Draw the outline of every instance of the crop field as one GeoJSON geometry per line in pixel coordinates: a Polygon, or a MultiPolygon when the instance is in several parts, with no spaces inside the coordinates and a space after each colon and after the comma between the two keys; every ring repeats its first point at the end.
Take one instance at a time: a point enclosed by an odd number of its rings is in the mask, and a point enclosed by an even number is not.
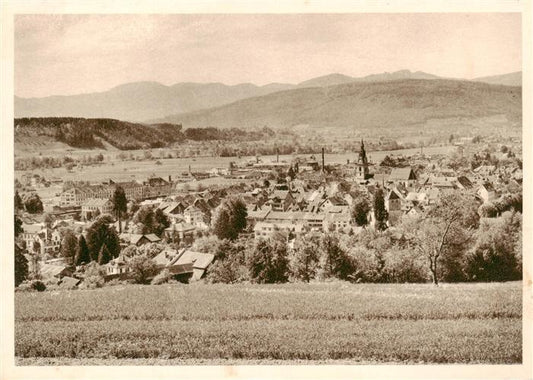
{"type": "MultiPolygon", "coordinates": [[[[216,167],[227,168],[230,162],[238,162],[242,160],[249,160],[253,157],[244,157],[240,159],[236,157],[208,157],[186,158],[157,159],[142,161],[122,161],[115,158],[116,152],[111,152],[99,150],[88,153],[93,156],[101,152],[106,157],[106,161],[100,165],[86,166],[82,169],[75,169],[70,172],[65,168],[53,168],[30,171],[48,178],[53,176],[61,178],[66,181],[77,181],[89,178],[94,181],[102,181],[111,179],[123,181],[132,180],[144,180],[152,174],[166,178],[170,175],[174,177],[179,173],[186,172],[190,166],[192,171],[205,171],[216,167]],[[154,164],[158,159],[161,165],[154,164]]],[[[393,151],[377,151],[367,153],[374,162],[378,163],[388,154],[403,155],[411,155],[421,151],[418,149],[404,149],[393,151]]],[[[347,158],[351,161],[357,158],[357,152],[349,154],[325,154],[325,160],[327,164],[346,163],[347,158]]],[[[454,150],[453,146],[424,147],[424,154],[446,154],[454,150]]],[[[291,160],[293,156],[287,155],[280,155],[280,160],[291,160]]],[[[268,161],[275,160],[276,156],[263,156],[263,160],[268,161]]],[[[26,171],[15,171],[15,177],[19,179],[26,171]]],[[[142,156],[143,151],[126,151],[137,156],[142,156]]],[[[299,155],[304,158],[309,155],[299,155]]]]}
{"type": "Polygon", "coordinates": [[[210,285],[206,284],[143,286],[114,286],[101,289],[15,294],[15,354],[19,364],[100,364],[105,363],[156,364],[255,363],[408,363],[522,363],[522,283],[484,284],[445,284],[438,287],[427,284],[354,284],[332,282],[326,283],[270,285],[210,285]]]}

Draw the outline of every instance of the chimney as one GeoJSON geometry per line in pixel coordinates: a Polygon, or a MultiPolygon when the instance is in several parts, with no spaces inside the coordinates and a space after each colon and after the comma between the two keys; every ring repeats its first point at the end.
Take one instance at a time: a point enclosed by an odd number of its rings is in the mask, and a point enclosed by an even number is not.
{"type": "Polygon", "coordinates": [[[324,173],[325,169],[325,162],[324,153],[324,149],[322,146],[322,170],[324,173]]]}
{"type": "Polygon", "coordinates": [[[279,148],[276,148],[276,162],[279,162],[279,148]]]}
{"type": "Polygon", "coordinates": [[[171,174],[170,176],[169,174],[168,181],[168,182],[172,182],[171,174]]]}

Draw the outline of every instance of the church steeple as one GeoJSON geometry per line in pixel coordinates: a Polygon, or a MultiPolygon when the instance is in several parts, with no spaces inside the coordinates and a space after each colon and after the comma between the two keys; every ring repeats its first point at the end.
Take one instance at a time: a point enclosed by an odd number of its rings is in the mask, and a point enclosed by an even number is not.
{"type": "Polygon", "coordinates": [[[358,160],[356,167],[356,178],[361,181],[366,180],[369,176],[368,160],[366,154],[365,148],[364,147],[364,143],[363,139],[361,139],[361,143],[359,155],[358,160]]]}
{"type": "Polygon", "coordinates": [[[364,142],[362,138],[361,141],[359,156],[358,162],[361,164],[367,165],[368,163],[368,162],[365,149],[364,146],[364,142]]]}

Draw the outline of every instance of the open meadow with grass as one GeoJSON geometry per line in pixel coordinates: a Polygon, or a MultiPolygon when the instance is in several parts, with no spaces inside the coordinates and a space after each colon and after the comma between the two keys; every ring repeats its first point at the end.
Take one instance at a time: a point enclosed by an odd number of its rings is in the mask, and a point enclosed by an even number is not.
{"type": "Polygon", "coordinates": [[[439,287],[427,284],[352,284],[341,282],[305,284],[253,285],[173,284],[154,286],[117,285],[94,290],[50,291],[39,293],[15,292],[15,354],[19,365],[50,364],[182,364],[229,363],[233,364],[366,363],[498,363],[522,363],[522,282],[471,284],[443,284],[439,287]]]}

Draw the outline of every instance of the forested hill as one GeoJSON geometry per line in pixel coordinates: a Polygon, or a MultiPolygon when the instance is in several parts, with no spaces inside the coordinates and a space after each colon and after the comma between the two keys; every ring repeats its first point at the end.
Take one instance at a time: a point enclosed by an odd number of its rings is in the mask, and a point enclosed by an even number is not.
{"type": "Polygon", "coordinates": [[[268,128],[245,130],[235,128],[225,129],[220,129],[212,127],[198,128],[190,128],[183,130],[181,125],[168,123],[151,124],[150,125],[126,122],[113,119],[95,119],[56,117],[48,118],[16,118],[14,122],[15,130],[15,143],[35,143],[55,141],[63,143],[75,148],[103,148],[106,143],[118,149],[123,150],[164,147],[186,140],[202,141],[217,140],[246,141],[260,141],[272,136],[276,133],[268,128]]]}
{"type": "Polygon", "coordinates": [[[179,140],[182,135],[180,125],[166,123],[153,125],[147,125],[132,123],[111,119],[98,119],[68,118],[64,117],[56,118],[20,118],[14,120],[15,132],[15,143],[18,139],[31,137],[37,140],[41,137],[48,137],[76,148],[89,148],[104,147],[103,141],[119,149],[133,149],[162,147],[179,140]]]}
{"type": "Polygon", "coordinates": [[[256,126],[281,127],[291,127],[301,125],[319,128],[340,128],[356,126],[360,129],[387,128],[398,128],[411,125],[423,127],[428,120],[457,118],[466,119],[473,119],[503,114],[509,121],[520,122],[522,110],[521,87],[502,86],[469,81],[408,79],[382,82],[341,84],[328,87],[318,87],[289,90],[258,97],[241,100],[228,105],[188,113],[169,116],[158,121],[179,123],[188,128],[205,125],[212,125],[220,128],[229,127],[247,128],[256,126]]]}

